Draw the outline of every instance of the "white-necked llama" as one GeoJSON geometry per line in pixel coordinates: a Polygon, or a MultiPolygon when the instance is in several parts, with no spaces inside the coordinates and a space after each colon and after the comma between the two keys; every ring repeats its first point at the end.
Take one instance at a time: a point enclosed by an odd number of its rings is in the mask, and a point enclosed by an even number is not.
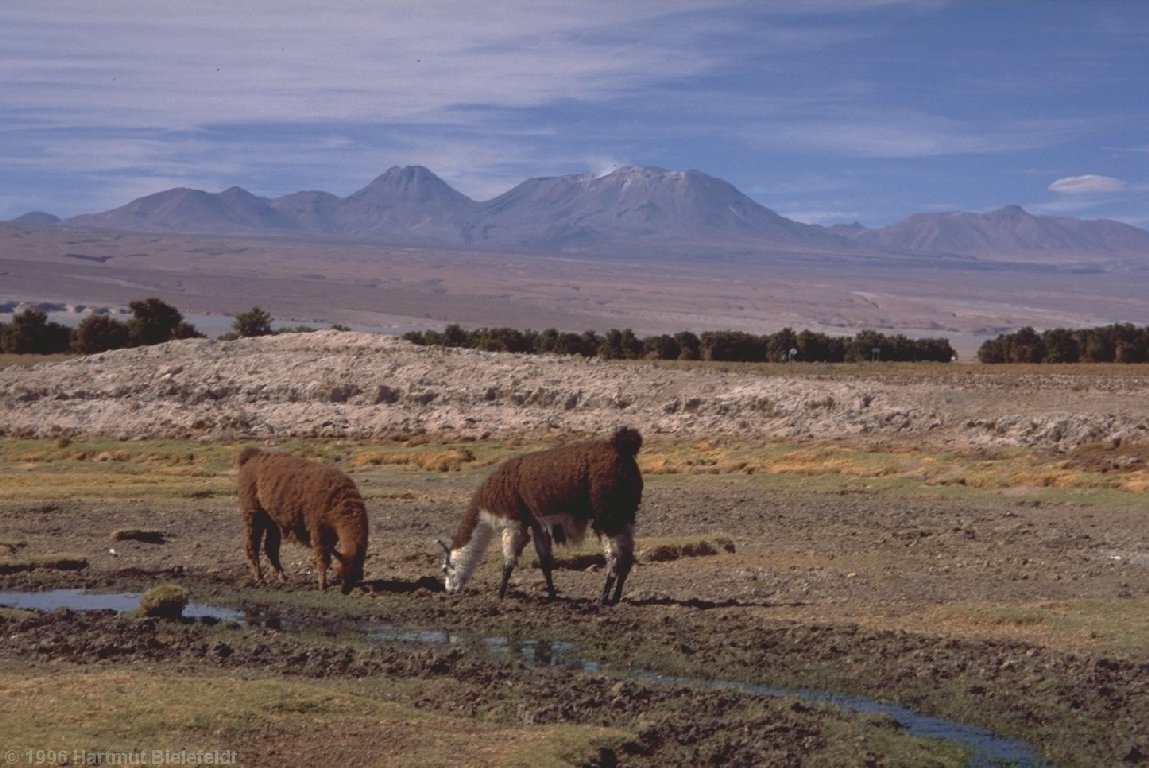
{"type": "Polygon", "coordinates": [[[261,543],[273,568],[281,581],[286,578],[278,556],[282,537],[313,548],[319,590],[326,590],[326,572],[333,558],[342,583],[341,590],[346,595],[363,579],[368,542],[368,520],[363,500],[354,482],[338,468],[289,454],[264,452],[254,448],[245,448],[238,457],[238,495],[246,530],[246,551],[255,581],[264,581],[260,561],[261,543]]]}
{"type": "Polygon", "coordinates": [[[512,571],[528,540],[533,540],[549,595],[554,598],[552,543],[577,543],[583,539],[588,527],[601,539],[607,562],[607,576],[601,599],[605,603],[617,603],[634,561],[634,524],[643,489],[642,477],[635,458],[643,443],[640,433],[630,427],[621,427],[608,439],[591,440],[513,458],[500,465],[475,493],[450,546],[438,541],[444,552],[445,592],[457,593],[466,585],[483,558],[491,539],[500,534],[504,559],[498,597],[504,597],[512,571]]]}

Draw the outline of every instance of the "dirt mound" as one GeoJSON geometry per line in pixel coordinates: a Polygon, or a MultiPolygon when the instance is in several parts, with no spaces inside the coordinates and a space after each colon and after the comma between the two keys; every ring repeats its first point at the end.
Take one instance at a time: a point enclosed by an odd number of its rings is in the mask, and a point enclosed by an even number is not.
{"type": "Polygon", "coordinates": [[[99,354],[58,363],[0,369],[0,436],[45,437],[102,434],[126,439],[157,438],[382,437],[398,432],[443,434],[479,438],[558,432],[599,435],[622,423],[634,424],[649,436],[685,437],[751,435],[765,439],[892,438],[960,446],[1019,445],[1069,449],[1085,443],[1116,439],[1134,443],[1149,437],[1149,378],[1140,375],[1008,376],[958,367],[930,376],[892,376],[881,366],[854,368],[795,366],[793,375],[741,367],[682,367],[557,356],[521,356],[477,351],[418,347],[390,336],[325,331],[228,341],[198,339],[99,354]]]}

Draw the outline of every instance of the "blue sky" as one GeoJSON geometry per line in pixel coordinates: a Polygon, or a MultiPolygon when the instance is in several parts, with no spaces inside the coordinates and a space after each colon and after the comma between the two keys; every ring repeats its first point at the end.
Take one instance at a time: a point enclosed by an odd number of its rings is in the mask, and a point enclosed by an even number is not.
{"type": "Polygon", "coordinates": [[[0,221],[37,209],[64,216],[105,210],[177,185],[218,192],[234,184],[269,198],[311,188],[348,196],[393,165],[424,165],[472,199],[490,199],[529,177],[606,172],[625,164],[695,170],[727,180],[765,206],[803,222],[884,225],[921,211],[986,211],[1016,203],[1036,214],[1115,219],[1149,229],[1149,3],[1138,0],[928,1],[899,0],[734,2],[703,0],[436,2],[249,0],[5,0],[0,5],[0,221]]]}

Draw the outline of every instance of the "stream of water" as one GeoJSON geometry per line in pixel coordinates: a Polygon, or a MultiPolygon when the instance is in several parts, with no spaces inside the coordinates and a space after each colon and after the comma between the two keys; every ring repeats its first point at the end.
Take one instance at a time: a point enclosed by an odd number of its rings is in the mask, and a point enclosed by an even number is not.
{"type": "MultiPolygon", "coordinates": [[[[1041,758],[1032,747],[1022,741],[1005,738],[985,729],[942,718],[929,716],[890,702],[826,691],[790,690],[733,681],[667,676],[643,670],[619,670],[612,668],[611,673],[650,684],[663,685],[683,685],[698,688],[732,690],[759,696],[789,696],[812,702],[833,704],[856,712],[889,716],[914,736],[938,739],[961,745],[971,751],[971,768],[1014,766],[1018,768],[1047,768],[1050,764],[1041,758]]],[[[575,644],[537,639],[512,639],[447,630],[431,630],[357,621],[346,625],[379,641],[438,646],[459,646],[478,647],[492,656],[515,657],[531,663],[574,671],[597,673],[601,671],[599,662],[584,657],[575,644]]],[[[0,591],[0,606],[29,610],[50,611],[57,609],[131,611],[139,606],[141,593],[98,593],[77,589],[60,589],[38,592],[0,591]]],[[[288,631],[315,627],[294,627],[282,621],[273,613],[248,613],[238,610],[189,602],[184,617],[255,624],[288,631]]],[[[338,624],[323,627],[332,635],[341,631],[338,624]]]]}

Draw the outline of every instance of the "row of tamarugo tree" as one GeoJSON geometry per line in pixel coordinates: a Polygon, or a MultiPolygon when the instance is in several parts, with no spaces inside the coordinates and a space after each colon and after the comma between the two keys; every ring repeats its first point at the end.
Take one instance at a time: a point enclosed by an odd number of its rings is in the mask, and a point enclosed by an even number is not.
{"type": "Polygon", "coordinates": [[[1000,335],[983,343],[977,353],[979,361],[985,363],[1149,363],[1149,328],[1124,323],[1081,329],[1054,328],[1039,332],[1028,326],[1013,333],[1000,335]]]}
{"type": "MultiPolygon", "coordinates": [[[[561,354],[612,359],[697,360],[740,362],[797,361],[836,363],[869,361],[950,362],[957,356],[946,338],[911,339],[901,334],[891,336],[865,329],[852,337],[837,337],[805,330],[796,332],[789,328],[770,334],[758,335],[736,330],[676,333],[638,337],[630,329],[575,333],[549,329],[538,331],[498,327],[467,330],[453,323],[442,330],[411,331],[403,337],[415,344],[528,354],[561,354]]],[[[22,354],[93,353],[204,336],[173,307],[154,297],[129,303],[132,316],[125,321],[105,314],[88,315],[74,328],[48,320],[45,312],[29,308],[13,316],[10,323],[0,323],[0,352],[22,354]]],[[[985,341],[977,352],[980,363],[1004,363],[1149,362],[1149,327],[1118,324],[1087,329],[1050,329],[1040,333],[1029,327],[985,341]]],[[[302,332],[314,329],[304,326],[273,331],[271,315],[257,306],[236,316],[227,338],[262,336],[278,332],[302,332]]]]}
{"type": "MultiPolygon", "coordinates": [[[[788,328],[773,334],[757,335],[740,331],[684,332],[639,338],[631,329],[576,333],[548,329],[539,331],[499,327],[468,330],[453,324],[440,331],[432,330],[406,333],[404,338],[418,345],[433,345],[527,354],[562,354],[615,359],[704,360],[751,362],[799,360],[829,362],[872,360],[895,361],[951,361],[955,354],[946,339],[910,339],[902,335],[890,336],[866,330],[853,337],[834,337],[809,331],[795,332],[788,328]]],[[[154,297],[129,303],[132,316],[124,321],[105,314],[88,315],[74,328],[52,321],[41,310],[27,309],[13,316],[11,323],[0,323],[0,352],[20,354],[94,353],[204,336],[173,307],[154,297]]],[[[220,338],[263,336],[282,331],[273,331],[271,315],[257,306],[235,317],[231,332],[220,338]]],[[[315,329],[299,326],[285,331],[300,332],[315,329]]]]}

